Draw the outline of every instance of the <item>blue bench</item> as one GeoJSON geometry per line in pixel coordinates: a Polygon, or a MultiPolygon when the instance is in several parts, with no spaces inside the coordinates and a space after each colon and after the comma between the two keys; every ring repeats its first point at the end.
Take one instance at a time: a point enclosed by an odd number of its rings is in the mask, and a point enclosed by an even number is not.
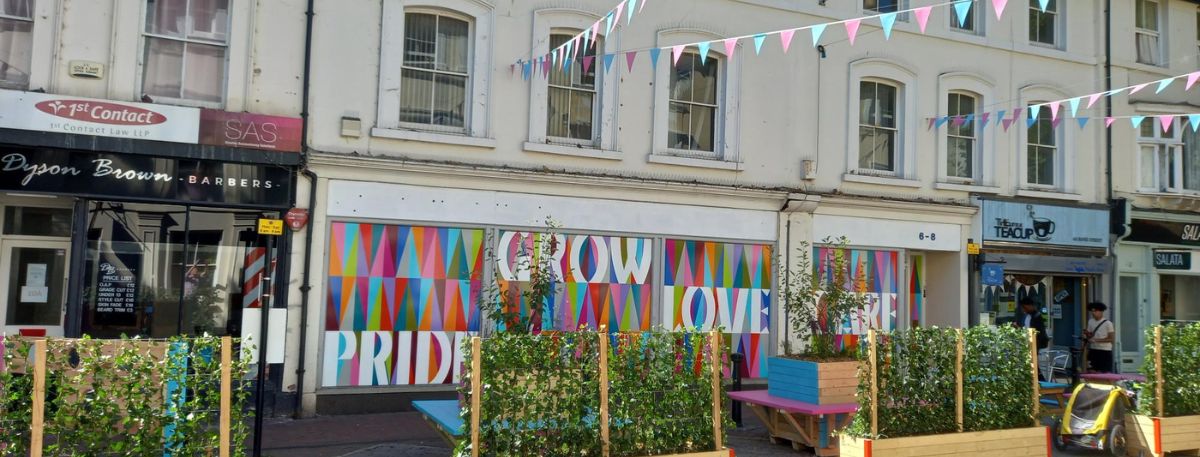
{"type": "Polygon", "coordinates": [[[455,445],[458,438],[466,434],[465,424],[460,415],[461,409],[458,400],[422,400],[412,402],[413,407],[435,428],[450,445],[455,445]]]}

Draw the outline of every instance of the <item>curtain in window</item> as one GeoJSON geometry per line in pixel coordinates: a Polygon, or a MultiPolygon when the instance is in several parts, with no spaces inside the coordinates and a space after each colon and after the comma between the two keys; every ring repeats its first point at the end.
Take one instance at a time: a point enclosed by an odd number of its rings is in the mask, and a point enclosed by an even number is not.
{"type": "Polygon", "coordinates": [[[1183,185],[1184,189],[1194,191],[1200,191],[1200,133],[1184,127],[1183,132],[1184,142],[1182,166],[1183,168],[1183,185]]]}
{"type": "Polygon", "coordinates": [[[1155,65],[1159,64],[1159,37],[1155,35],[1140,32],[1136,34],[1137,58],[1138,62],[1155,65]]]}
{"type": "Polygon", "coordinates": [[[405,16],[405,31],[404,60],[401,78],[401,108],[400,118],[402,122],[460,127],[465,126],[466,95],[469,64],[469,24],[464,21],[448,17],[429,14],[411,13],[405,16]]]}

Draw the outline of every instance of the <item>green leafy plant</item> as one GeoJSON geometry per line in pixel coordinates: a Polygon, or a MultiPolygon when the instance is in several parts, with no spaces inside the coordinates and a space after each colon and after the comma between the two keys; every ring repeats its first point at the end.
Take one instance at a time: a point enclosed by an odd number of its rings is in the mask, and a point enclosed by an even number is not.
{"type": "MultiPolygon", "coordinates": [[[[498,331],[514,333],[535,333],[554,328],[553,323],[544,321],[544,312],[557,291],[557,280],[554,263],[560,248],[557,235],[560,225],[548,216],[544,222],[546,229],[539,233],[518,234],[519,245],[516,262],[511,269],[516,281],[503,278],[498,268],[491,282],[480,296],[480,308],[498,331]],[[528,281],[521,279],[528,274],[528,281]]],[[[489,263],[496,264],[500,259],[490,246],[485,256],[489,263]]],[[[487,245],[495,246],[490,239],[487,245]]]]}
{"type": "Polygon", "coordinates": [[[1146,330],[1146,351],[1141,371],[1148,380],[1139,386],[1137,413],[1150,416],[1160,416],[1157,410],[1158,398],[1157,384],[1162,382],[1163,406],[1162,416],[1167,417],[1200,415],[1200,322],[1187,325],[1166,325],[1151,327],[1146,330]],[[1155,328],[1161,328],[1162,336],[1161,346],[1162,376],[1158,377],[1156,349],[1155,344],[1155,328]]]}
{"type": "Polygon", "coordinates": [[[832,247],[829,258],[813,260],[811,246],[804,242],[799,249],[799,266],[792,273],[781,271],[780,277],[784,278],[784,307],[787,312],[791,329],[804,344],[800,351],[789,345],[785,348],[786,355],[795,358],[820,361],[833,360],[849,360],[854,358],[857,346],[840,347],[837,337],[846,323],[870,303],[865,293],[866,285],[861,271],[852,271],[847,256],[849,252],[849,241],[844,237],[836,239],[827,238],[821,243],[832,247]]]}

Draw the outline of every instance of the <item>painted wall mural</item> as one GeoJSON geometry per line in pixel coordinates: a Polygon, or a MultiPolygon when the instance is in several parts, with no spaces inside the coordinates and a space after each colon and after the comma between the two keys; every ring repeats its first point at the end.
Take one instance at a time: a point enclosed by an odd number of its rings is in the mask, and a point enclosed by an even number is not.
{"type": "Polygon", "coordinates": [[[908,290],[909,300],[909,319],[911,328],[920,326],[922,321],[925,302],[925,298],[924,293],[926,281],[925,274],[925,257],[922,255],[914,255],[910,257],[911,263],[909,270],[909,286],[908,290]]]}
{"type": "Polygon", "coordinates": [[[326,295],[324,356],[322,386],[360,386],[452,383],[458,381],[461,341],[480,329],[478,301],[482,285],[484,230],[340,222],[333,222],[330,228],[326,295]]]}
{"type": "MultiPolygon", "coordinates": [[[[553,242],[556,247],[552,264],[557,284],[553,297],[543,304],[543,319],[539,326],[544,330],[574,331],[585,325],[596,330],[601,324],[614,331],[645,331],[651,328],[653,245],[651,238],[586,235],[556,234],[553,242]]],[[[502,288],[512,293],[519,291],[529,281],[529,270],[517,267],[522,264],[529,265],[535,246],[550,244],[538,242],[548,234],[525,232],[501,231],[497,240],[496,259],[497,277],[502,288]]],[[[528,303],[521,303],[522,313],[528,316],[528,303]]]]}
{"type": "MultiPolygon", "coordinates": [[[[899,251],[890,251],[851,249],[845,251],[849,261],[847,266],[852,276],[846,286],[850,288],[860,287],[868,297],[869,303],[865,309],[848,319],[842,329],[841,345],[855,345],[870,328],[889,330],[895,330],[899,301],[899,251]]],[[[822,276],[832,275],[832,261],[837,249],[828,247],[815,247],[814,258],[822,276]]]]}
{"type": "Polygon", "coordinates": [[[767,352],[769,345],[770,311],[773,303],[774,265],[771,246],[765,245],[666,239],[665,244],[666,262],[664,272],[663,309],[663,327],[676,331],[691,329],[706,331],[718,326],[725,328],[732,345],[732,350],[746,355],[745,361],[739,368],[746,377],[765,377],[767,352]]]}

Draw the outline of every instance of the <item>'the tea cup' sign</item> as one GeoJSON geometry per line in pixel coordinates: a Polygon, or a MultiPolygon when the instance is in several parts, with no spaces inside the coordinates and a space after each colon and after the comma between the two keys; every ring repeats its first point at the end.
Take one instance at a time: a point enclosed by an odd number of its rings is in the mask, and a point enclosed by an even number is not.
{"type": "Polygon", "coordinates": [[[1108,239],[1107,231],[1109,214],[1107,210],[1095,208],[1062,206],[991,200],[983,200],[983,237],[986,242],[1000,242],[1059,245],[1077,247],[1106,248],[1108,239]]]}

